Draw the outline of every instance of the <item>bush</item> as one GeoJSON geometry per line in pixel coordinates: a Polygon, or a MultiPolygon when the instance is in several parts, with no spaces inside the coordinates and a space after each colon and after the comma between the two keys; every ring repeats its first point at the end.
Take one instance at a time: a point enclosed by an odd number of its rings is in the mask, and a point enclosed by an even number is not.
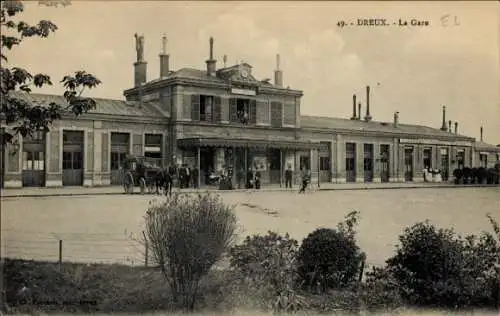
{"type": "Polygon", "coordinates": [[[223,254],[229,249],[235,235],[237,221],[232,208],[224,204],[218,196],[207,194],[200,194],[195,197],[176,193],[160,204],[150,206],[145,217],[146,227],[145,237],[151,251],[153,259],[160,267],[171,289],[173,299],[181,308],[193,310],[201,279],[207,274],[215,263],[221,259],[223,254]]]}
{"type": "Polygon", "coordinates": [[[299,274],[304,287],[310,291],[317,290],[324,292],[329,289],[342,287],[346,287],[356,281],[360,272],[360,264],[364,257],[356,243],[354,227],[357,223],[358,219],[358,212],[351,212],[346,217],[345,222],[339,223],[337,229],[321,228],[317,229],[308,235],[303,241],[298,254],[299,274]]]}
{"type": "Polygon", "coordinates": [[[404,301],[401,294],[400,287],[397,280],[387,267],[373,267],[371,271],[367,272],[366,279],[363,285],[360,295],[364,305],[368,310],[373,312],[393,310],[404,306],[404,301]]]}
{"type": "Polygon", "coordinates": [[[460,184],[461,180],[462,180],[463,174],[462,170],[457,168],[453,171],[453,175],[455,179],[455,184],[460,184]]]}
{"type": "Polygon", "coordinates": [[[488,172],[486,168],[482,167],[478,168],[477,169],[477,174],[476,172],[477,179],[477,183],[480,184],[484,184],[487,178],[488,172]]]}
{"type": "Polygon", "coordinates": [[[468,167],[464,167],[462,170],[462,176],[464,185],[465,184],[469,184],[473,175],[472,173],[472,169],[468,167]]]}
{"type": "Polygon", "coordinates": [[[298,242],[287,234],[282,236],[270,231],[265,236],[260,235],[248,236],[241,245],[237,245],[231,249],[231,253],[230,266],[238,272],[239,272],[246,285],[255,290],[259,302],[258,307],[267,307],[271,304],[274,309],[287,311],[301,308],[301,297],[296,294],[294,289],[297,273],[295,260],[298,249],[298,242]]]}
{"type": "Polygon", "coordinates": [[[486,170],[486,183],[489,184],[495,184],[496,180],[496,172],[494,168],[490,168],[486,170]]]}
{"type": "MultiPolygon", "coordinates": [[[[498,300],[500,244],[499,239],[500,234],[493,235],[485,232],[478,239],[475,235],[462,238],[449,229],[438,229],[426,222],[416,224],[406,229],[399,239],[401,243],[398,247],[396,255],[387,261],[387,268],[399,283],[401,296],[411,304],[420,306],[453,308],[472,307],[494,307],[498,300]]],[[[497,232],[498,226],[490,216],[490,220],[497,232]]]]}

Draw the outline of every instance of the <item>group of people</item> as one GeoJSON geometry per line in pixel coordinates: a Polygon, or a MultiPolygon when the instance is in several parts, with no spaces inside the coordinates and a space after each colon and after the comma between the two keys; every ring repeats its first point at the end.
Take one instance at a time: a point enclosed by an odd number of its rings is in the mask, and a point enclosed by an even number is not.
{"type": "Polygon", "coordinates": [[[441,171],[438,169],[433,169],[429,167],[425,167],[423,171],[424,182],[442,182],[442,178],[441,171]]]}

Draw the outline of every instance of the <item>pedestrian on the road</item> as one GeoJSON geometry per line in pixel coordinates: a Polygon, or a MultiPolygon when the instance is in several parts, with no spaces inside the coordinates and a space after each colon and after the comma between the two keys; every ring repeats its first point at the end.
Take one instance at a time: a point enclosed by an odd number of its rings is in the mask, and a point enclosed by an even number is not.
{"type": "Polygon", "coordinates": [[[285,172],[285,176],[286,188],[292,188],[292,177],[293,173],[291,167],[291,166],[289,163],[287,170],[285,172]]]}
{"type": "Polygon", "coordinates": [[[242,168],[238,169],[238,170],[236,174],[236,179],[238,187],[238,189],[241,189],[242,187],[242,183],[244,176],[244,170],[245,169],[242,168]]]}
{"type": "Polygon", "coordinates": [[[299,195],[301,193],[305,193],[305,191],[307,187],[310,180],[310,175],[309,170],[306,169],[308,168],[302,167],[301,170],[302,185],[299,191],[299,195]]]}
{"type": "Polygon", "coordinates": [[[198,178],[199,180],[199,171],[197,167],[194,167],[192,170],[191,174],[192,184],[193,188],[194,188],[198,189],[199,187],[198,178]]]}

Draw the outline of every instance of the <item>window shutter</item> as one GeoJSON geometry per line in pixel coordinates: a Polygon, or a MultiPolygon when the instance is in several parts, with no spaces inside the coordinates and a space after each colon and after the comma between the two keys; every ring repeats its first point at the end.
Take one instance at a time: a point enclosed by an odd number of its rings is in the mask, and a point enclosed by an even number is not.
{"type": "Polygon", "coordinates": [[[214,105],[213,112],[214,110],[213,120],[216,122],[220,122],[221,120],[221,99],[219,96],[215,96],[214,98],[213,107],[214,105]]]}
{"type": "Polygon", "coordinates": [[[191,98],[191,119],[194,121],[199,121],[200,119],[200,95],[192,95],[191,98]]]}
{"type": "Polygon", "coordinates": [[[230,98],[229,102],[230,110],[230,121],[235,122],[239,121],[238,120],[237,115],[237,99],[235,98],[230,98]]]}
{"type": "Polygon", "coordinates": [[[249,112],[249,122],[252,124],[256,124],[257,112],[256,104],[256,100],[250,100],[250,105],[249,103],[250,108],[249,112]]]}

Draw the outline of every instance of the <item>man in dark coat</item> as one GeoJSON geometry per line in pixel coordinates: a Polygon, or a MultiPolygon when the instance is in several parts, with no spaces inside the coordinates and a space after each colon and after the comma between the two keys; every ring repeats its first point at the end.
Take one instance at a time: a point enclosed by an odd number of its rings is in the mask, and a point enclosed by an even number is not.
{"type": "Polygon", "coordinates": [[[192,187],[197,189],[199,188],[198,181],[199,175],[199,171],[197,167],[194,167],[191,171],[191,173],[192,187]]]}
{"type": "Polygon", "coordinates": [[[285,176],[286,188],[292,188],[292,179],[293,173],[291,167],[291,165],[288,165],[288,167],[286,171],[285,172],[285,176]]]}

